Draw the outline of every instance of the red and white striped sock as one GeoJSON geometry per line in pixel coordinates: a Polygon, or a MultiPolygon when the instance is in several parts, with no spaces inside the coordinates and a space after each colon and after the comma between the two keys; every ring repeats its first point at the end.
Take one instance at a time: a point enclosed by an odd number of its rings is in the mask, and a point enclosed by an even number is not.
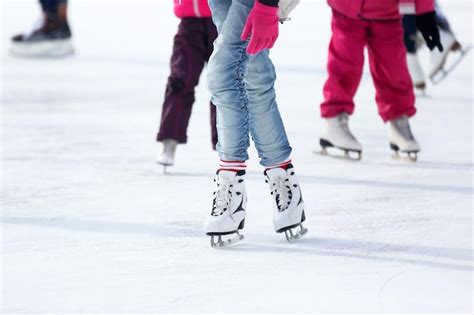
{"type": "Polygon", "coordinates": [[[286,170],[288,165],[293,161],[290,159],[287,160],[283,162],[279,163],[278,163],[274,165],[266,167],[265,171],[276,168],[282,168],[286,170]]]}
{"type": "Polygon", "coordinates": [[[219,166],[219,170],[235,171],[236,172],[247,169],[246,168],[246,165],[245,161],[230,161],[220,160],[219,166]]]}

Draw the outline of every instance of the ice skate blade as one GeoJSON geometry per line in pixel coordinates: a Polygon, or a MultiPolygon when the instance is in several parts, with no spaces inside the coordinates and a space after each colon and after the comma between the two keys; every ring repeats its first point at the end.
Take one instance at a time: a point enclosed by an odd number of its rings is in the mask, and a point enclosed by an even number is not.
{"type": "Polygon", "coordinates": [[[426,98],[426,99],[430,98],[430,95],[427,93],[426,89],[424,90],[415,89],[415,96],[418,98],[426,98]]]}
{"type": "Polygon", "coordinates": [[[71,39],[59,39],[57,40],[51,40],[43,42],[35,43],[12,43],[10,49],[10,53],[12,56],[24,58],[39,58],[37,59],[46,58],[62,58],[67,57],[74,54],[74,50],[71,39]]]}
{"type": "Polygon", "coordinates": [[[419,151],[401,151],[398,146],[392,143],[390,143],[390,147],[391,149],[394,153],[392,157],[397,160],[404,160],[412,162],[416,162],[417,160],[417,155],[419,151]],[[402,155],[399,154],[402,153],[402,155]]]}
{"type": "Polygon", "coordinates": [[[301,224],[296,225],[298,226],[294,226],[282,231],[283,232],[285,233],[285,238],[286,236],[287,241],[291,243],[296,241],[300,239],[306,235],[308,231],[308,229],[303,227],[303,225],[301,224]],[[299,228],[299,230],[294,231],[294,229],[296,229],[299,228]]]}
{"type": "Polygon", "coordinates": [[[175,164],[170,162],[165,162],[158,160],[157,159],[156,163],[165,167],[172,166],[175,164]]]}
{"type": "Polygon", "coordinates": [[[362,151],[344,148],[333,145],[332,143],[322,138],[321,137],[319,142],[321,149],[319,152],[320,155],[343,159],[353,161],[360,161],[362,158],[362,151]],[[328,153],[328,148],[334,148],[336,149],[344,152],[343,156],[328,153]],[[356,155],[357,156],[352,156],[351,153],[355,153],[356,155]]]}
{"type": "Polygon", "coordinates": [[[169,174],[168,172],[168,168],[174,165],[174,164],[169,163],[165,163],[158,161],[157,160],[157,164],[163,166],[163,174],[165,175],[169,174]]]}
{"type": "Polygon", "coordinates": [[[244,236],[239,233],[239,231],[237,231],[233,234],[236,234],[235,237],[226,239],[227,240],[223,240],[223,237],[228,237],[232,235],[232,234],[227,234],[223,235],[211,235],[211,239],[210,243],[212,248],[217,249],[228,247],[244,239],[244,236]]]}
{"type": "Polygon", "coordinates": [[[448,57],[448,53],[445,58],[439,67],[429,75],[430,81],[435,85],[441,83],[460,63],[464,58],[472,49],[472,45],[460,48],[451,52],[451,54],[456,54],[456,59],[447,66],[448,57]]]}
{"type": "Polygon", "coordinates": [[[339,150],[343,151],[344,155],[338,155],[330,153],[328,151],[326,147],[321,147],[320,151],[315,150],[314,153],[323,156],[331,157],[332,158],[345,160],[350,161],[358,161],[362,160],[362,151],[349,150],[337,147],[333,147],[339,150]]]}
{"type": "Polygon", "coordinates": [[[401,160],[411,162],[417,162],[418,157],[417,156],[417,152],[401,152],[405,154],[401,155],[400,154],[399,152],[395,152],[392,156],[394,160],[401,160]]]}

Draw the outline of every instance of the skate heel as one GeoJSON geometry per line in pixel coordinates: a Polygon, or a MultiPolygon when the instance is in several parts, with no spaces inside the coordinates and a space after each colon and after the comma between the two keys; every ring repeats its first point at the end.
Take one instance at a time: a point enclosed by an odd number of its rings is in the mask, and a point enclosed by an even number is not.
{"type": "Polygon", "coordinates": [[[337,158],[341,158],[356,161],[358,161],[362,159],[362,151],[349,149],[340,147],[334,145],[330,142],[326,140],[321,138],[319,142],[321,149],[319,153],[324,156],[329,156],[337,158]],[[333,155],[328,152],[327,148],[335,148],[340,150],[343,151],[344,155],[342,156],[333,155]],[[355,152],[355,156],[351,154],[355,152]]]}
{"type": "Polygon", "coordinates": [[[392,150],[398,154],[399,150],[399,148],[396,144],[392,143],[390,143],[390,146],[391,150],[392,150]]]}
{"type": "Polygon", "coordinates": [[[287,241],[291,243],[296,241],[300,239],[306,235],[308,231],[308,229],[303,226],[302,223],[283,229],[280,233],[284,233],[287,240],[287,241]]]}
{"type": "Polygon", "coordinates": [[[328,148],[329,147],[334,147],[334,145],[330,142],[322,138],[321,138],[319,142],[321,147],[324,149],[328,148]]]}
{"type": "Polygon", "coordinates": [[[394,152],[393,158],[396,159],[404,159],[409,161],[416,162],[417,160],[417,153],[420,151],[401,151],[397,145],[393,143],[390,143],[390,147],[394,152]],[[404,156],[400,155],[400,152],[404,153],[404,156]]]}
{"type": "Polygon", "coordinates": [[[319,143],[321,148],[320,153],[322,155],[328,155],[328,153],[327,148],[332,147],[334,147],[332,143],[324,139],[320,138],[319,143]]]}
{"type": "Polygon", "coordinates": [[[301,222],[293,225],[282,228],[277,231],[277,233],[284,233],[286,238],[289,243],[294,242],[300,239],[306,235],[308,231],[309,230],[302,225],[302,224],[305,220],[306,219],[304,210],[302,213],[301,222]]]}

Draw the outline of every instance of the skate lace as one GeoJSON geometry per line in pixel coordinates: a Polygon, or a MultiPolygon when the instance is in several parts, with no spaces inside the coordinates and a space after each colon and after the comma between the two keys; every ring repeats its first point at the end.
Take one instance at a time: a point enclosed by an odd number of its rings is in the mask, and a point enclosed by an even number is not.
{"type": "Polygon", "coordinates": [[[232,186],[231,182],[227,179],[219,178],[216,180],[217,184],[217,188],[215,194],[215,206],[212,212],[212,215],[217,216],[215,215],[220,215],[224,212],[226,211],[230,204],[231,200],[232,193],[230,189],[232,186]]]}
{"type": "Polygon", "coordinates": [[[289,180],[285,177],[277,177],[269,183],[279,211],[282,212],[286,210],[289,206],[291,202],[292,197],[292,193],[291,189],[289,185],[289,180]]]}

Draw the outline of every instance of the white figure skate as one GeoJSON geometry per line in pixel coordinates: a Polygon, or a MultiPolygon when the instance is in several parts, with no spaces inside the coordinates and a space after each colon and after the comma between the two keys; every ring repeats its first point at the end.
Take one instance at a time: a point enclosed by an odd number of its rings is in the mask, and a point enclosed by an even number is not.
{"type": "Polygon", "coordinates": [[[440,30],[440,39],[444,49],[442,53],[435,49],[431,52],[431,68],[429,72],[429,77],[433,84],[437,84],[444,80],[460,63],[462,60],[469,52],[472,48],[472,46],[464,47],[457,41],[453,34],[445,30],[440,30]]]}
{"type": "Polygon", "coordinates": [[[417,155],[420,150],[420,146],[414,137],[411,130],[408,117],[406,116],[402,116],[398,118],[390,121],[390,145],[391,149],[395,152],[395,158],[401,158],[400,153],[404,153],[409,160],[413,161],[417,161],[417,155]]]}
{"type": "Polygon", "coordinates": [[[360,160],[362,157],[362,146],[353,135],[350,130],[348,125],[349,115],[344,112],[335,117],[324,119],[324,125],[320,140],[320,145],[322,149],[320,152],[323,155],[329,155],[335,157],[339,156],[328,154],[328,148],[334,147],[343,151],[344,153],[344,158],[352,160],[360,160]],[[355,157],[350,154],[355,153],[355,157]]]}
{"type": "Polygon", "coordinates": [[[292,165],[293,164],[289,164],[286,169],[279,167],[265,171],[266,181],[269,185],[274,201],[274,228],[277,233],[284,233],[288,242],[292,242],[301,238],[309,231],[303,227],[302,222],[305,221],[304,203],[302,197],[301,190],[292,165]]]}
{"type": "Polygon", "coordinates": [[[205,231],[207,235],[211,236],[211,247],[216,248],[221,248],[236,243],[245,237],[238,232],[244,227],[246,211],[247,197],[244,180],[245,174],[245,170],[236,171],[221,170],[217,172],[215,180],[216,184],[216,191],[214,192],[212,209],[205,225],[205,231]]]}
{"type": "Polygon", "coordinates": [[[162,149],[157,158],[157,163],[164,166],[164,171],[166,174],[166,168],[169,166],[173,166],[174,164],[176,148],[178,144],[179,143],[175,140],[171,139],[167,139],[162,141],[162,149]]]}
{"type": "Polygon", "coordinates": [[[283,23],[287,21],[290,21],[291,19],[289,16],[290,14],[296,7],[300,2],[300,0],[280,0],[279,3],[279,10],[278,14],[280,23],[283,23]]]}

